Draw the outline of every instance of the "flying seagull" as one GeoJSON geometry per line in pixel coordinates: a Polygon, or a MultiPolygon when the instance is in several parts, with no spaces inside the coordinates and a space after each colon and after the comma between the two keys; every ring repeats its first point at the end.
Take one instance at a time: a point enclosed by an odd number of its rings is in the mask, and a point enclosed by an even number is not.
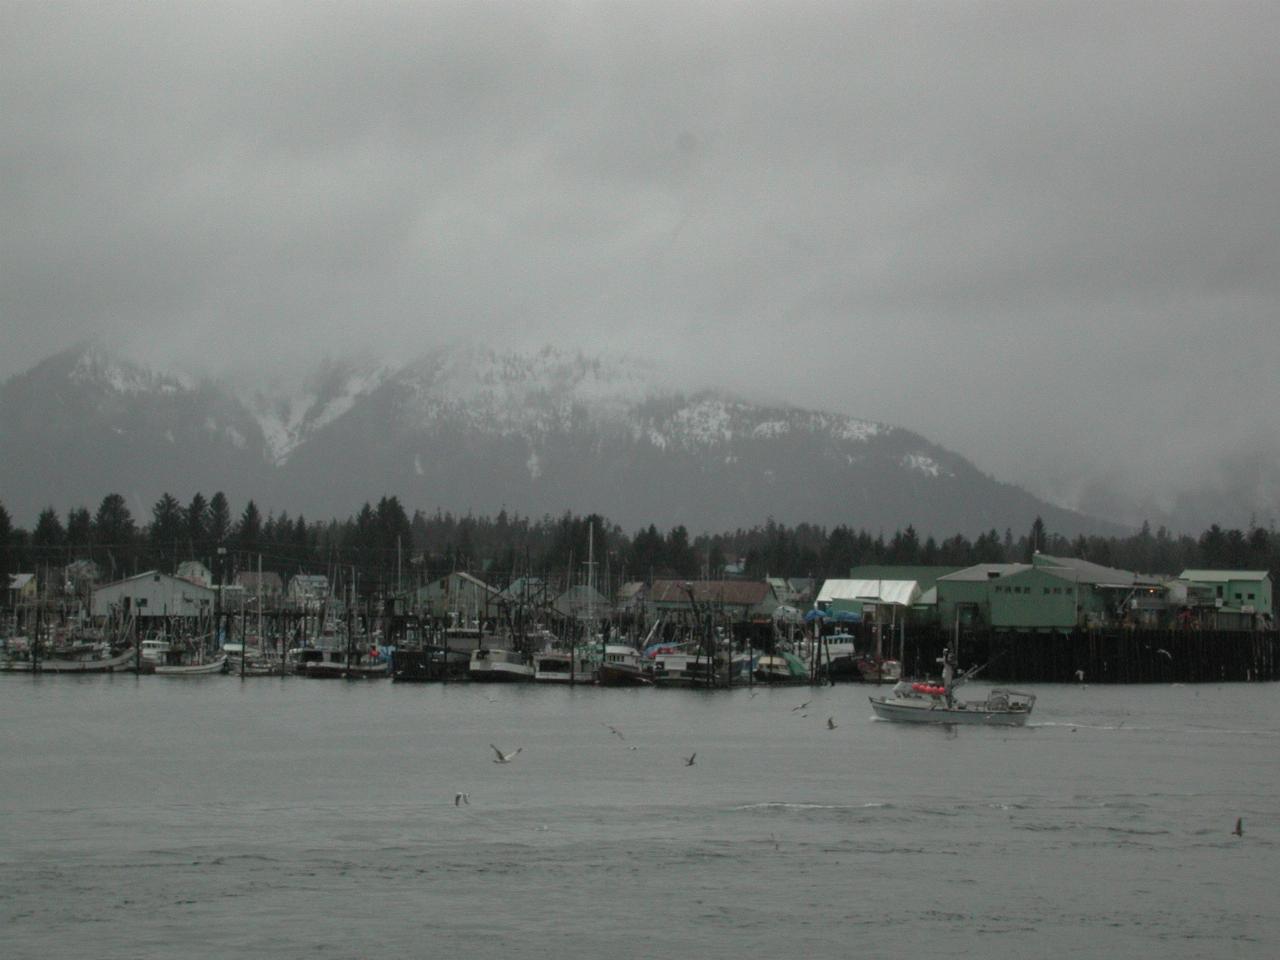
{"type": "Polygon", "coordinates": [[[489,744],[497,756],[493,762],[503,764],[510,763],[518,754],[522,752],[522,747],[518,747],[515,751],[505,755],[496,745],[489,744]]]}
{"type": "Polygon", "coordinates": [[[1078,682],[1083,682],[1085,675],[1083,669],[1077,669],[1075,672],[1075,676],[1078,682]]]}
{"type": "Polygon", "coordinates": [[[696,756],[696,752],[687,757],[684,762],[686,766],[690,766],[694,765],[695,760],[696,756]]]}
{"type": "Polygon", "coordinates": [[[614,736],[615,735],[620,739],[625,741],[626,738],[620,730],[614,726],[609,724],[601,724],[606,726],[614,736]]]}
{"type": "Polygon", "coordinates": [[[1171,653],[1167,650],[1163,648],[1157,648],[1156,653],[1160,654],[1171,660],[1173,659],[1171,653]]]}
{"type": "Polygon", "coordinates": [[[827,719],[827,727],[829,730],[833,730],[837,728],[837,724],[834,722],[833,717],[829,716],[827,719]]]}
{"type": "Polygon", "coordinates": [[[1235,826],[1232,832],[1233,836],[1242,837],[1243,835],[1243,823],[1242,818],[1237,818],[1235,826]]]}
{"type": "Polygon", "coordinates": [[[806,701],[795,707],[793,707],[791,712],[796,712],[805,709],[812,701],[806,701]]]}
{"type": "Polygon", "coordinates": [[[464,803],[468,805],[470,804],[468,793],[459,792],[455,794],[455,806],[459,806],[464,803]]]}

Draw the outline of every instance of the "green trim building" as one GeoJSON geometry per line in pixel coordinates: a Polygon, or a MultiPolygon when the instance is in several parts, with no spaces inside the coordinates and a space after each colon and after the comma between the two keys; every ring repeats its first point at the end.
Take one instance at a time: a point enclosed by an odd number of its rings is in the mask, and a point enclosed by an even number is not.
{"type": "Polygon", "coordinates": [[[1183,599],[1185,608],[1193,612],[1201,624],[1223,629],[1237,628],[1270,627],[1274,621],[1273,590],[1269,572],[1198,569],[1187,569],[1178,576],[1178,584],[1185,592],[1183,599]]]}
{"type": "Polygon", "coordinates": [[[1036,554],[1030,564],[989,564],[979,565],[939,578],[937,601],[940,621],[942,625],[987,626],[995,630],[1058,631],[1123,625],[1160,626],[1169,620],[1166,583],[1160,578],[1103,566],[1079,559],[1036,554]]]}

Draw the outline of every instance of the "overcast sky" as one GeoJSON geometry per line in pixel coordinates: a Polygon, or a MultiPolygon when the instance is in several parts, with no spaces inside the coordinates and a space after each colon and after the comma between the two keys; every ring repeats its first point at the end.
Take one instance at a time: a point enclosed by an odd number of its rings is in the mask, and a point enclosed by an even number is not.
{"type": "Polygon", "coordinates": [[[1279,463],[1280,3],[658,3],[635,3],[202,4],[0,3],[0,378],[89,335],[157,364],[294,363],[355,350],[399,358],[463,336],[517,349],[555,343],[673,363],[686,384],[719,384],[906,426],[967,455],[987,471],[1068,503],[1169,496],[1257,453],[1279,463]]]}

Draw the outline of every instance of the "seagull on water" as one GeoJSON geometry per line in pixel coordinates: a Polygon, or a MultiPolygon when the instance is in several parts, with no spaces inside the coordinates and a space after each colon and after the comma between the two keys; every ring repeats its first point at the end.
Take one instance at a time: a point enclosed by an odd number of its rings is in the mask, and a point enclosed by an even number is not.
{"type": "Polygon", "coordinates": [[[455,794],[455,806],[459,806],[463,804],[470,804],[468,793],[459,792],[455,794]]]}
{"type": "Polygon", "coordinates": [[[695,760],[696,756],[696,752],[687,757],[684,761],[686,766],[690,766],[694,765],[695,760]]]}
{"type": "Polygon", "coordinates": [[[1242,837],[1243,835],[1243,822],[1242,818],[1237,818],[1235,826],[1232,832],[1233,836],[1242,837]]]}
{"type": "Polygon", "coordinates": [[[837,724],[834,722],[833,717],[829,716],[827,719],[827,729],[832,730],[837,729],[837,724]]]}
{"type": "Polygon", "coordinates": [[[496,745],[490,744],[496,755],[496,757],[493,762],[503,764],[510,763],[516,756],[522,752],[522,747],[519,747],[514,751],[505,755],[496,745]]]}

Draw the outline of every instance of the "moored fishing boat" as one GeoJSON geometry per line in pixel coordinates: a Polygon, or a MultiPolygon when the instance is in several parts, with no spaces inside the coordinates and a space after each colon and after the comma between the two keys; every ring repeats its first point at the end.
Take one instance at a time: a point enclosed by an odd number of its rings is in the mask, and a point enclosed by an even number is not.
{"type": "Polygon", "coordinates": [[[379,658],[366,659],[361,651],[357,651],[349,658],[345,649],[325,650],[308,647],[289,650],[289,659],[292,664],[292,671],[295,675],[315,679],[381,679],[390,676],[389,660],[379,658]]]}
{"type": "Polygon", "coordinates": [[[473,651],[468,669],[468,676],[472,681],[485,682],[528,682],[534,679],[535,669],[520,651],[499,647],[485,646],[473,651]]]}
{"type": "Polygon", "coordinates": [[[596,681],[602,686],[625,686],[648,685],[652,683],[652,675],[645,665],[639,652],[632,647],[620,644],[605,644],[602,658],[596,669],[596,681]]]}
{"type": "Polygon", "coordinates": [[[228,668],[228,659],[226,655],[222,655],[206,663],[156,664],[153,673],[158,676],[179,677],[194,677],[207,676],[225,673],[228,668]]]}
{"type": "Polygon", "coordinates": [[[779,652],[771,655],[763,655],[757,658],[756,665],[753,671],[753,679],[757,682],[769,684],[785,684],[804,683],[808,681],[808,671],[803,661],[797,655],[784,652],[779,652]]]}
{"type": "Polygon", "coordinates": [[[534,681],[540,683],[571,684],[594,684],[596,664],[583,651],[578,651],[574,654],[560,650],[550,650],[534,655],[534,681]]]}
{"type": "Polygon", "coordinates": [[[656,654],[653,658],[652,669],[652,681],[655,686],[666,687],[710,687],[716,685],[717,679],[716,665],[710,658],[701,654],[673,651],[665,651],[656,654]]]}
{"type": "Polygon", "coordinates": [[[44,672],[55,673],[101,673],[127,669],[133,666],[136,656],[134,648],[130,646],[113,653],[108,650],[98,650],[91,655],[72,657],[56,655],[47,658],[41,657],[33,662],[28,651],[25,659],[0,659],[0,672],[30,672],[34,669],[44,672]]]}

